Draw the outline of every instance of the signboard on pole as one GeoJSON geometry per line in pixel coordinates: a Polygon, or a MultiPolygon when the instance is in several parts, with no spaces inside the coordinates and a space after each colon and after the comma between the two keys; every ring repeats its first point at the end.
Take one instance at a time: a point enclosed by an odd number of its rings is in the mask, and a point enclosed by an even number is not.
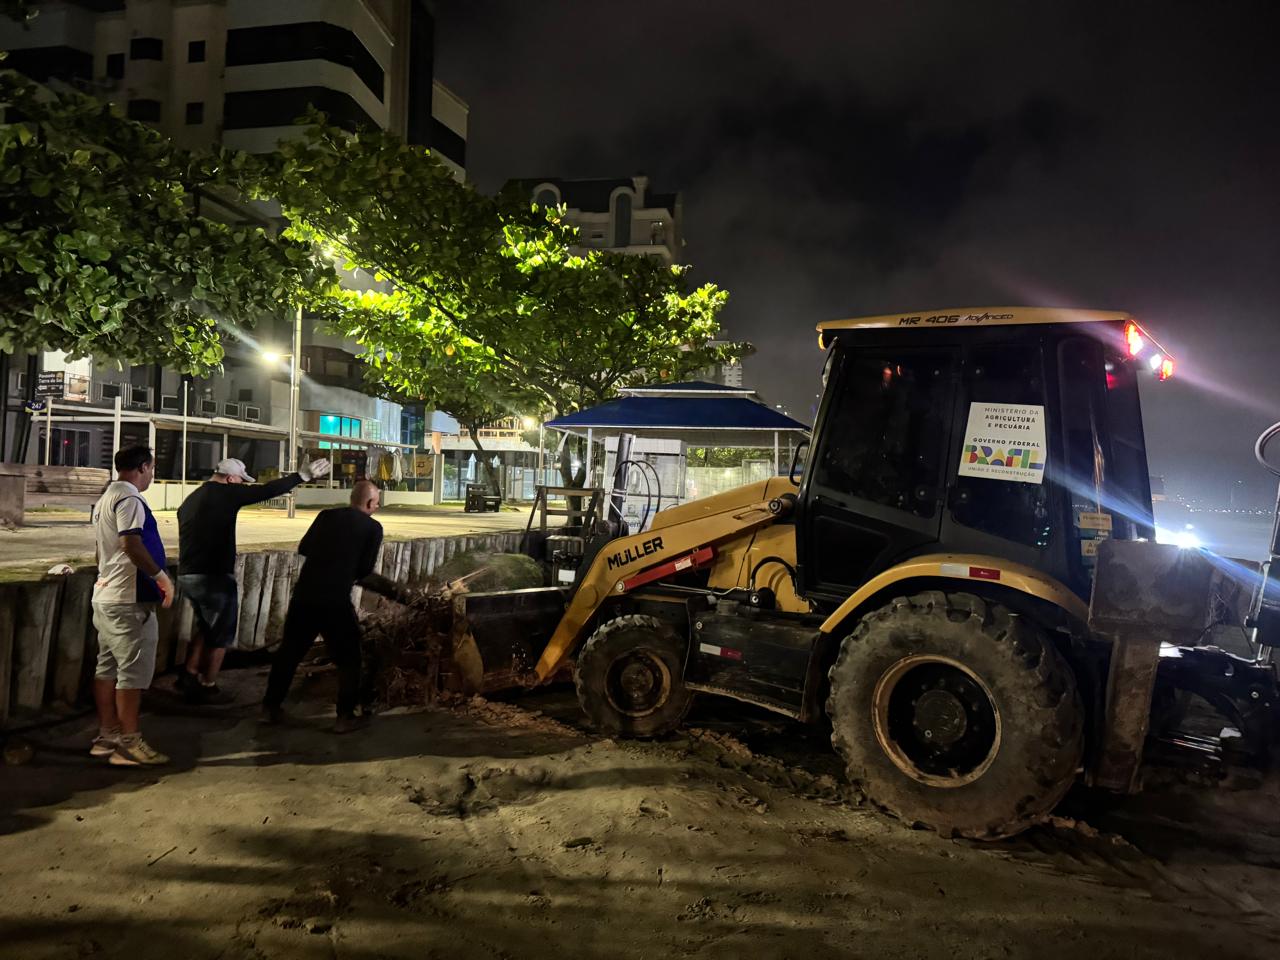
{"type": "Polygon", "coordinates": [[[62,399],[65,397],[65,371],[44,371],[37,374],[37,381],[35,387],[35,397],[62,399]]]}
{"type": "Polygon", "coordinates": [[[24,403],[24,409],[30,414],[36,414],[44,411],[47,405],[44,400],[32,400],[24,403]]]}

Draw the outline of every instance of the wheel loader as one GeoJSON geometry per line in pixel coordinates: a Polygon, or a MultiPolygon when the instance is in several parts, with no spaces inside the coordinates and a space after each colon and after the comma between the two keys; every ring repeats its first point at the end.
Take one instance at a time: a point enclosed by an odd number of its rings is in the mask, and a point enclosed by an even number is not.
{"type": "Polygon", "coordinates": [[[1013,835],[1047,816],[1075,781],[1122,794],[1140,789],[1144,759],[1154,752],[1208,770],[1266,761],[1278,688],[1269,643],[1280,643],[1280,597],[1269,572],[1155,540],[1138,382],[1172,377],[1175,362],[1131,315],[1112,312],[1001,306],[840,320],[817,326],[826,359],[811,447],[790,473],[658,512],[647,530],[626,531],[618,504],[630,462],[623,444],[613,498],[581,491],[562,530],[531,527],[527,549],[548,565],[547,588],[459,596],[450,683],[465,691],[540,684],[570,673],[589,722],[608,735],[655,738],[678,728],[697,694],[736,698],[805,723],[826,724],[849,777],[872,802],[902,820],[956,836],[990,840],[1013,835]],[[1250,642],[1241,655],[1210,645],[1226,584],[1243,585],[1254,598],[1246,620],[1234,626],[1250,642]]]}

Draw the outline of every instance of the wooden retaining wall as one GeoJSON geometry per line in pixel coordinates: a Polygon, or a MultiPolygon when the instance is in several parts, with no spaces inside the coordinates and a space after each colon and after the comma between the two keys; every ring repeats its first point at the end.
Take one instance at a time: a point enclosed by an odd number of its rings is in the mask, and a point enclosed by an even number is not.
{"type": "MultiPolygon", "coordinates": [[[[0,728],[12,722],[18,724],[37,713],[66,710],[91,702],[91,684],[98,647],[89,604],[96,572],[91,569],[60,577],[51,576],[37,581],[0,584],[0,728]]],[[[301,558],[294,552],[271,551],[237,555],[235,573],[241,597],[237,649],[252,650],[273,646],[281,640],[287,603],[301,566],[301,558]]],[[[384,542],[376,569],[386,577],[414,586],[421,585],[446,560],[465,551],[518,552],[523,531],[501,533],[384,542]]],[[[183,662],[193,629],[192,608],[179,596],[168,610],[159,610],[158,674],[183,662]]],[[[355,600],[363,609],[371,609],[385,600],[357,589],[355,600]]]]}

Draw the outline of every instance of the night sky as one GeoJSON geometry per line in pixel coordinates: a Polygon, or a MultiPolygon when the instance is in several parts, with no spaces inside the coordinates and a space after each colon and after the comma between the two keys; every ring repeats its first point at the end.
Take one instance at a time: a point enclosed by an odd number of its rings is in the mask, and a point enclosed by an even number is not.
{"type": "Polygon", "coordinates": [[[468,172],[481,189],[494,190],[512,176],[610,177],[646,173],[654,189],[684,193],[687,258],[697,280],[714,280],[732,293],[723,318],[730,336],[751,340],[759,352],[745,363],[746,383],[807,422],[822,363],[812,326],[825,318],[956,306],[1059,305],[1130,310],[1179,360],[1178,378],[1144,391],[1151,472],[1168,476],[1171,491],[1225,498],[1228,483],[1240,477],[1263,504],[1274,487],[1252,460],[1252,438],[1280,415],[1280,65],[1262,4],[883,2],[781,4],[715,0],[634,4],[572,0],[444,0],[438,4],[437,74],[471,105],[468,172]]]}

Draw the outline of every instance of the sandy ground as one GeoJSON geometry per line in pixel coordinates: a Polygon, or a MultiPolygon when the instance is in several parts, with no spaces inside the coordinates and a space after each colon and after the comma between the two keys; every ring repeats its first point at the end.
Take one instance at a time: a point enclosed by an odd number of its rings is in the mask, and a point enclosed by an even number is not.
{"type": "MultiPolygon", "coordinates": [[[[95,549],[87,508],[81,511],[32,511],[27,514],[25,526],[17,529],[0,527],[0,568],[44,564],[92,558],[95,549]]],[[[408,539],[523,529],[528,519],[527,511],[504,510],[496,513],[464,513],[460,505],[410,511],[395,509],[382,510],[377,516],[388,539],[408,539]]],[[[295,519],[289,520],[283,510],[246,508],[240,512],[237,525],[238,542],[242,550],[263,549],[271,547],[290,548],[296,544],[320,508],[300,508],[295,519]]],[[[177,553],[178,533],[176,511],[160,511],[155,515],[168,552],[177,553]]]]}
{"type": "MultiPolygon", "coordinates": [[[[370,729],[342,738],[327,732],[326,674],[305,681],[295,726],[259,728],[245,706],[194,717],[157,689],[146,724],[152,740],[175,757],[162,772],[112,769],[84,755],[89,725],[48,731],[33,763],[0,769],[0,953],[3,958],[472,958],[752,958],[1259,957],[1275,954],[1280,930],[1273,803],[1257,807],[1255,821],[1207,828],[1180,794],[1160,797],[1152,811],[1126,804],[1104,815],[1115,835],[1064,821],[1001,844],[978,845],[911,830],[862,805],[829,775],[834,763],[818,737],[775,719],[702,707],[688,732],[663,743],[613,742],[578,728],[571,695],[560,689],[509,705],[473,702],[454,708],[379,716],[370,729]]],[[[255,700],[261,672],[235,671],[244,704],[255,700]]]]}

